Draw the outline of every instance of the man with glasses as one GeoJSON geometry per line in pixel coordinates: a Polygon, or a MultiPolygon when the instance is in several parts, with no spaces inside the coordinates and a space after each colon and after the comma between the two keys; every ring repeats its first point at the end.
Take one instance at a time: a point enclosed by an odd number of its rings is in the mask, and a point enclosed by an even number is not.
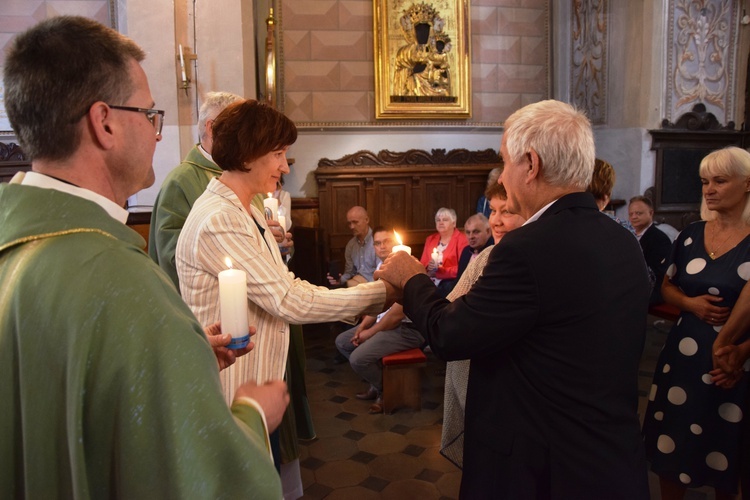
{"type": "Polygon", "coordinates": [[[266,428],[277,427],[289,398],[280,380],[263,386],[241,385],[230,410],[222,396],[215,356],[201,327],[160,269],[142,253],[143,239],[124,224],[128,214],[122,207],[129,196],[153,183],[152,157],[160,136],[163,112],[155,108],[146,76],[139,63],[146,55],[133,41],[90,19],[56,16],[19,35],[10,46],[4,70],[5,104],[11,125],[32,162],[32,170],[0,186],[0,380],[0,396],[5,408],[0,414],[0,489],[6,497],[53,498],[99,498],[246,497],[250,491],[259,498],[280,498],[281,488],[267,448],[266,428]]]}
{"type": "MultiPolygon", "coordinates": [[[[390,309],[376,316],[365,316],[357,326],[339,334],[335,341],[337,349],[350,363],[354,371],[369,383],[367,391],[356,394],[356,398],[363,400],[374,400],[368,413],[382,413],[382,368],[380,360],[385,356],[421,346],[424,342],[422,335],[412,326],[411,321],[404,315],[402,305],[394,304],[390,309]]],[[[380,267],[383,261],[391,252],[394,245],[393,231],[377,226],[373,231],[373,245],[378,260],[376,270],[380,267]]]]}

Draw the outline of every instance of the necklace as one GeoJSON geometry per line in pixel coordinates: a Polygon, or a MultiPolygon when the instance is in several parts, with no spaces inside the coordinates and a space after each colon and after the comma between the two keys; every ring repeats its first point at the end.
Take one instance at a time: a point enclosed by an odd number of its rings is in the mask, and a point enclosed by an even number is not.
{"type": "MultiPolygon", "coordinates": [[[[714,260],[717,258],[716,255],[724,246],[728,242],[732,235],[732,231],[730,230],[728,231],[728,235],[718,247],[714,246],[714,241],[718,232],[717,228],[713,233],[711,239],[710,247],[714,249],[713,251],[709,251],[708,254],[711,259],[714,260]]],[[[718,226],[713,226],[716,227],[718,226]]]]}

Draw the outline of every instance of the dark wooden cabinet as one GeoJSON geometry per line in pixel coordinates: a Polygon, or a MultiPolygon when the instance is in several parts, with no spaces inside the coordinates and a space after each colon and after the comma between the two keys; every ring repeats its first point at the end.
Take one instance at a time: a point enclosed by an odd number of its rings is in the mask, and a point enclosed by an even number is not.
{"type": "Polygon", "coordinates": [[[321,159],[315,172],[317,182],[320,212],[320,227],[325,230],[329,243],[330,259],[342,262],[345,245],[352,237],[346,222],[346,213],[351,207],[359,205],[367,209],[372,227],[379,225],[394,228],[412,249],[412,254],[420,257],[426,236],[435,232],[434,214],[441,207],[453,208],[457,214],[457,226],[461,227],[468,216],[474,214],[478,198],[484,193],[489,170],[503,166],[497,152],[491,149],[480,151],[434,149],[430,152],[422,150],[411,150],[399,153],[383,150],[378,153],[361,151],[336,160],[321,159]]]}

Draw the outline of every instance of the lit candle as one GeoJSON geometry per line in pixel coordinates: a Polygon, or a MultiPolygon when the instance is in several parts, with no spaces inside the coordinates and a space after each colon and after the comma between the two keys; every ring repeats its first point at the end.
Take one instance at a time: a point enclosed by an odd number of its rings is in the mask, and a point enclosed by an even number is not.
{"type": "Polygon", "coordinates": [[[438,265],[439,254],[437,248],[435,248],[432,250],[431,257],[432,259],[435,264],[438,265]]]}
{"type": "Polygon", "coordinates": [[[280,226],[284,232],[285,233],[286,233],[288,229],[287,230],[286,223],[286,219],[284,215],[280,215],[279,213],[278,217],[278,221],[280,226]]]}
{"type": "Polygon", "coordinates": [[[230,333],[233,338],[227,347],[231,349],[240,349],[246,347],[249,341],[249,331],[247,296],[247,280],[246,273],[242,270],[231,269],[231,261],[227,257],[226,262],[229,269],[219,272],[218,276],[219,282],[220,316],[222,333],[230,333]]]}
{"type": "Polygon", "coordinates": [[[187,78],[186,73],[184,59],[183,53],[183,49],[181,44],[179,44],[179,52],[181,71],[182,80],[183,82],[187,82],[187,78]]]}
{"type": "Polygon", "coordinates": [[[400,236],[396,231],[394,231],[394,235],[399,245],[395,245],[392,249],[392,253],[398,252],[399,251],[403,251],[410,255],[411,255],[411,248],[408,246],[404,245],[400,236]]]}
{"type": "Polygon", "coordinates": [[[278,199],[274,198],[271,193],[267,193],[268,197],[263,200],[263,203],[265,211],[265,216],[267,220],[278,220],[278,208],[279,206],[278,199]]]}

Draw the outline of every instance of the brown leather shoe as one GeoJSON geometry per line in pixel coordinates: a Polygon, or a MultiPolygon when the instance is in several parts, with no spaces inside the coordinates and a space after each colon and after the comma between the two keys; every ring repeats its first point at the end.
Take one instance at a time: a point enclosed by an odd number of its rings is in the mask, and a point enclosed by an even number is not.
{"type": "Polygon", "coordinates": [[[373,414],[378,414],[383,413],[383,402],[382,397],[378,397],[375,402],[371,405],[368,411],[368,413],[373,414]]]}
{"type": "Polygon", "coordinates": [[[372,400],[376,399],[378,395],[377,391],[374,387],[370,386],[367,391],[359,393],[358,392],[355,396],[356,398],[362,400],[372,400]]]}

